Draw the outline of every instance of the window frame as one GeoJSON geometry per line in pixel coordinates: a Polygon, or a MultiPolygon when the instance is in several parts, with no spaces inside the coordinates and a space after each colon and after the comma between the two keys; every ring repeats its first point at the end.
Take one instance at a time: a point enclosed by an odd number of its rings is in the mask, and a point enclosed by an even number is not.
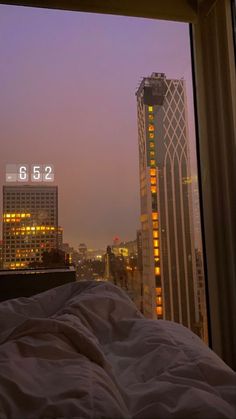
{"type": "Polygon", "coordinates": [[[231,0],[163,0],[146,2],[135,0],[112,0],[108,2],[104,0],[85,0],[81,1],[67,0],[24,0],[0,1],[1,4],[17,5],[35,7],[42,7],[67,10],[160,19],[190,23],[190,28],[194,83],[195,88],[194,95],[196,117],[197,147],[200,205],[202,216],[202,225],[206,286],[208,305],[210,345],[215,352],[227,363],[236,370],[236,316],[236,265],[235,261],[236,249],[236,220],[235,216],[236,178],[236,156],[235,149],[236,127],[236,94],[234,42],[233,37],[231,0]],[[214,138],[214,147],[212,147],[212,138],[214,138]],[[209,54],[211,59],[206,59],[209,54]]]}

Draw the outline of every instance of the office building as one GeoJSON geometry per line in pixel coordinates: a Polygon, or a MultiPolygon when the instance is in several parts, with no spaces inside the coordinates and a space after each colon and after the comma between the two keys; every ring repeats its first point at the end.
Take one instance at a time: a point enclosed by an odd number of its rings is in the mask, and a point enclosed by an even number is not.
{"type": "Polygon", "coordinates": [[[3,186],[3,265],[5,269],[13,269],[26,267],[33,262],[41,262],[43,252],[48,251],[54,248],[58,248],[58,190],[57,186],[23,186],[3,186]]]}
{"type": "Polygon", "coordinates": [[[164,73],[154,73],[149,77],[143,78],[136,93],[137,98],[139,153],[141,211],[142,247],[143,269],[143,310],[146,317],[171,320],[181,323],[198,333],[199,329],[198,313],[196,301],[196,269],[194,249],[192,205],[191,198],[191,183],[185,181],[190,177],[188,139],[188,131],[186,109],[186,96],[184,80],[167,79],[164,73]]]}

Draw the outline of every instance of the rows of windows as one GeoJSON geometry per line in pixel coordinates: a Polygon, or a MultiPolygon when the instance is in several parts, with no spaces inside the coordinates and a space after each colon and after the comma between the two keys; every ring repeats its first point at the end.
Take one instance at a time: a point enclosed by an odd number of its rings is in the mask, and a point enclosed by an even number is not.
{"type": "MultiPolygon", "coordinates": [[[[155,142],[156,134],[156,130],[154,122],[154,106],[148,106],[148,143],[147,156],[150,168],[149,170],[150,178],[150,187],[152,202],[152,237],[153,245],[154,267],[154,271],[156,282],[160,285],[160,280],[161,270],[160,266],[159,233],[159,225],[157,205],[157,178],[156,155],[156,147],[155,142]]],[[[156,313],[158,317],[162,317],[163,315],[162,298],[161,287],[162,286],[158,286],[158,295],[156,298],[156,313]]]]}

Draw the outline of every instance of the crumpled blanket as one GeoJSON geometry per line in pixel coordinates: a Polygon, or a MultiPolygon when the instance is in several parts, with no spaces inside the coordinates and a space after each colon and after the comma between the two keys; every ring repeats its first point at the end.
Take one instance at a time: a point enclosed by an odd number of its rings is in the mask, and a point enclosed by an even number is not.
{"type": "Polygon", "coordinates": [[[0,303],[0,418],[24,419],[29,418],[106,418],[110,419],[117,418],[152,419],[185,418],[213,419],[236,418],[236,374],[194,334],[186,328],[170,321],[145,319],[125,293],[117,287],[107,282],[82,281],[61,286],[29,298],[20,298],[0,303]]]}

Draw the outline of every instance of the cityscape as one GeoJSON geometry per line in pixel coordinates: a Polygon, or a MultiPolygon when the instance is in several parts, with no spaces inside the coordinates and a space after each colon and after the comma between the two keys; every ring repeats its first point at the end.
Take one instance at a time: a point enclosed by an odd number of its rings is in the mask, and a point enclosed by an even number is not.
{"type": "Polygon", "coordinates": [[[59,223],[58,197],[60,190],[58,186],[51,186],[45,181],[54,181],[53,167],[46,165],[31,166],[31,174],[28,164],[8,165],[6,169],[6,182],[3,188],[3,201],[2,240],[0,244],[0,268],[6,270],[45,268],[60,268],[73,265],[76,272],[76,280],[110,281],[124,290],[147,318],[172,320],[180,323],[189,328],[207,342],[207,323],[202,252],[200,242],[200,222],[197,180],[190,171],[189,137],[186,112],[186,91],[184,79],[168,79],[165,73],[155,73],[143,78],[136,92],[137,104],[137,124],[139,155],[140,212],[140,227],[130,241],[123,241],[117,236],[112,239],[105,249],[91,249],[84,243],[79,243],[76,249],[63,239],[64,228],[59,223]],[[52,172],[53,178],[47,175],[52,172]],[[41,171],[48,172],[45,176],[41,171]]]}

